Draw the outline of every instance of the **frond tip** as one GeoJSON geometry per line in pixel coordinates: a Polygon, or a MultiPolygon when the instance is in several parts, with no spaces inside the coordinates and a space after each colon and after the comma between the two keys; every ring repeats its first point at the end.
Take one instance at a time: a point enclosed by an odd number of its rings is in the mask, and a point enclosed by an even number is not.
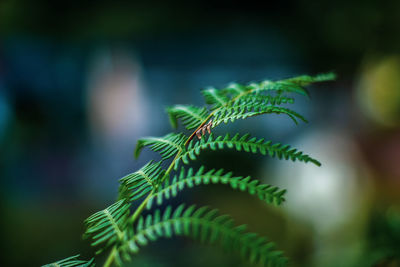
{"type": "Polygon", "coordinates": [[[157,210],[152,214],[140,218],[133,234],[118,250],[126,260],[130,258],[129,253],[138,253],[141,246],[145,246],[151,241],[155,241],[160,238],[170,238],[174,235],[181,236],[186,236],[198,240],[202,243],[214,244],[216,243],[223,246],[228,251],[238,251],[243,258],[247,259],[252,263],[257,263],[263,266],[285,266],[287,261],[282,252],[275,249],[275,245],[271,242],[268,242],[266,238],[261,237],[254,233],[245,233],[246,225],[235,226],[233,221],[228,215],[218,215],[217,210],[211,210],[206,207],[197,208],[193,205],[185,209],[183,203],[174,210],[169,205],[162,214],[160,210],[157,210]]]}
{"type": "Polygon", "coordinates": [[[312,83],[330,81],[332,81],[336,79],[336,74],[332,72],[328,72],[330,73],[323,73],[313,76],[306,75],[298,76],[293,78],[287,79],[285,81],[297,84],[301,86],[306,86],[312,83]]]}
{"type": "Polygon", "coordinates": [[[212,105],[213,110],[215,108],[217,108],[223,106],[229,103],[230,99],[226,96],[222,90],[220,90],[213,88],[209,88],[201,91],[205,99],[206,103],[212,105]]]}
{"type": "Polygon", "coordinates": [[[144,196],[156,188],[165,172],[161,167],[161,162],[155,163],[151,161],[137,171],[126,176],[120,179],[119,198],[120,199],[126,198],[132,201],[136,200],[144,196]]]}
{"type": "Polygon", "coordinates": [[[191,167],[186,173],[185,168],[182,167],[179,175],[175,175],[171,181],[168,178],[162,186],[150,197],[147,203],[147,208],[150,209],[155,201],[158,205],[162,204],[164,199],[168,199],[177,196],[178,193],[186,188],[191,188],[198,185],[219,184],[225,184],[230,185],[232,189],[248,192],[251,195],[255,195],[261,200],[269,204],[279,205],[285,200],[284,197],[286,190],[282,190],[276,187],[266,184],[260,184],[258,180],[251,179],[250,177],[234,177],[231,172],[224,173],[224,169],[216,170],[213,169],[206,172],[204,167],[202,167],[195,173],[191,167]]]}
{"type": "Polygon", "coordinates": [[[231,83],[225,88],[219,90],[212,88],[202,91],[207,104],[212,104],[214,108],[229,105],[230,102],[241,98],[244,96],[253,95],[251,96],[267,93],[276,92],[279,96],[283,93],[294,93],[309,97],[308,91],[303,87],[313,83],[329,81],[336,79],[336,74],[332,73],[325,73],[312,76],[304,75],[282,80],[273,81],[271,80],[266,80],[259,82],[253,82],[246,85],[235,83],[231,83]],[[233,98],[229,98],[230,95],[233,98]]]}
{"type": "Polygon", "coordinates": [[[152,150],[160,153],[163,160],[167,159],[173,156],[182,149],[182,147],[186,139],[186,137],[182,134],[171,133],[161,137],[147,137],[139,139],[136,146],[135,153],[135,157],[138,158],[142,149],[146,146],[149,146],[152,150]]]}
{"type": "Polygon", "coordinates": [[[94,266],[94,258],[88,261],[84,260],[80,260],[78,259],[80,255],[78,254],[79,255],[72,256],[62,260],[56,261],[56,262],[44,265],[41,267],[87,267],[94,266]]]}
{"type": "Polygon", "coordinates": [[[208,110],[204,107],[197,107],[190,105],[176,105],[168,108],[167,110],[172,127],[176,129],[178,125],[178,119],[181,119],[182,122],[188,130],[194,129],[198,127],[201,123],[207,119],[208,115],[208,110]]]}
{"type": "Polygon", "coordinates": [[[105,242],[105,244],[97,253],[101,252],[109,246],[114,244],[119,241],[123,240],[125,236],[124,230],[127,224],[129,214],[129,210],[130,204],[126,203],[124,199],[123,199],[102,210],[97,212],[85,220],[86,230],[84,234],[84,238],[91,238],[92,240],[91,246],[95,246],[105,242]]]}

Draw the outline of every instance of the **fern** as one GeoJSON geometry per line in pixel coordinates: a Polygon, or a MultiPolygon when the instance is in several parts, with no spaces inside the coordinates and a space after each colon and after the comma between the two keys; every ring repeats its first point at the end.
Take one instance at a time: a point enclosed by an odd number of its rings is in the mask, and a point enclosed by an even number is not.
{"type": "MultiPolygon", "coordinates": [[[[294,78],[278,81],[274,81],[266,80],[259,83],[251,83],[247,85],[242,85],[235,83],[231,83],[228,87],[221,90],[218,93],[225,96],[230,94],[232,96],[238,98],[250,94],[258,94],[265,93],[271,91],[277,92],[278,94],[287,93],[295,93],[306,96],[309,96],[308,92],[303,86],[302,81],[306,85],[312,82],[307,83],[306,80],[309,81],[314,77],[306,76],[300,76],[294,78]]],[[[213,104],[214,99],[204,90],[203,94],[206,98],[207,104],[213,104]]],[[[330,76],[326,75],[327,80],[329,80],[330,76]]],[[[325,76],[321,76],[321,78],[325,76]]]]}
{"type": "Polygon", "coordinates": [[[81,255],[77,254],[79,255],[72,256],[62,260],[52,263],[44,265],[44,267],[86,267],[93,266],[94,258],[88,261],[83,260],[79,260],[78,257],[81,255]]]}
{"type": "Polygon", "coordinates": [[[289,116],[297,125],[298,123],[297,119],[307,122],[305,118],[299,114],[289,109],[283,107],[279,107],[271,105],[262,105],[258,103],[243,103],[230,107],[225,107],[220,109],[214,113],[213,122],[213,127],[217,126],[223,122],[225,123],[232,122],[239,119],[245,119],[247,118],[270,113],[281,114],[285,114],[289,116]]]}
{"type": "Polygon", "coordinates": [[[185,125],[186,129],[191,130],[197,128],[203,121],[207,119],[208,114],[208,110],[204,107],[197,107],[189,105],[175,105],[175,106],[167,108],[167,112],[169,116],[172,127],[176,129],[178,125],[177,120],[181,119],[183,124],[185,125]]]}
{"type": "Polygon", "coordinates": [[[270,91],[275,91],[279,93],[279,94],[284,93],[294,93],[309,97],[309,94],[307,90],[297,83],[286,80],[282,81],[271,81],[267,80],[260,83],[252,83],[248,85],[248,89],[253,93],[257,94],[264,93],[270,91]]]}
{"type": "MultiPolygon", "coordinates": [[[[334,74],[323,74],[315,76],[303,76],[277,81],[268,80],[245,85],[233,83],[222,89],[210,88],[201,91],[208,106],[200,107],[189,105],[175,105],[166,109],[172,126],[177,129],[179,121],[192,133],[187,136],[183,133],[171,133],[161,137],[147,137],[139,139],[135,151],[135,157],[139,156],[145,146],[161,154],[161,162],[151,161],[137,171],[120,179],[119,194],[118,201],[103,210],[97,212],[85,220],[86,230],[83,237],[91,240],[91,246],[97,247],[96,254],[108,252],[104,266],[122,265],[127,261],[131,261],[133,255],[139,252],[141,247],[160,238],[171,238],[175,236],[186,236],[204,243],[221,245],[228,251],[236,251],[251,262],[266,266],[284,266],[288,262],[281,251],[275,249],[275,245],[257,234],[245,232],[245,226],[235,226],[232,219],[226,215],[218,215],[216,210],[203,207],[197,208],[193,205],[185,209],[184,203],[173,209],[170,205],[163,211],[158,209],[146,215],[141,215],[145,209],[151,210],[154,203],[161,205],[184,189],[202,185],[223,184],[257,197],[266,203],[278,205],[283,202],[286,190],[262,183],[249,177],[236,177],[230,172],[212,169],[207,172],[204,166],[196,171],[191,168],[178,170],[179,163],[187,164],[197,159],[201,152],[206,149],[216,150],[226,148],[265,155],[284,160],[300,161],[306,163],[310,162],[318,166],[322,165],[319,161],[291,146],[255,138],[247,134],[242,135],[236,134],[232,136],[228,133],[215,137],[211,130],[221,124],[266,114],[285,114],[295,121],[307,121],[304,117],[288,107],[294,100],[293,95],[309,96],[308,92],[303,86],[316,82],[331,80],[335,78],[334,74]],[[160,164],[173,157],[166,169],[160,164]]],[[[49,266],[92,266],[97,259],[88,261],[79,260],[77,255],[54,263],[49,266]]]]}
{"type": "Polygon", "coordinates": [[[185,164],[189,164],[189,159],[196,160],[198,155],[204,150],[209,148],[212,150],[222,149],[226,147],[240,151],[256,153],[260,153],[263,155],[268,155],[271,157],[275,157],[286,160],[290,159],[293,161],[311,162],[318,166],[322,165],[319,161],[288,145],[283,145],[279,143],[272,144],[272,141],[265,141],[263,139],[250,138],[250,134],[246,134],[240,137],[239,134],[235,134],[232,139],[228,133],[224,136],[219,136],[215,138],[213,134],[211,134],[206,141],[205,137],[198,141],[195,140],[191,141],[187,148],[176,158],[174,168],[177,169],[181,161],[185,164]]]}
{"type": "Polygon", "coordinates": [[[207,104],[213,105],[213,109],[214,108],[220,107],[225,105],[229,102],[229,98],[226,96],[222,90],[218,90],[214,88],[209,88],[207,89],[202,91],[202,93],[204,97],[207,104]]]}
{"type": "Polygon", "coordinates": [[[118,242],[123,240],[125,236],[125,231],[128,220],[130,204],[126,203],[124,200],[120,200],[107,208],[96,213],[91,216],[85,220],[86,229],[87,229],[84,235],[84,238],[91,238],[93,242],[91,244],[92,246],[96,246],[102,243],[106,244],[96,253],[101,253],[105,248],[118,242]]]}
{"type": "Polygon", "coordinates": [[[218,217],[217,210],[211,210],[206,207],[197,208],[193,205],[185,210],[183,203],[173,211],[169,205],[162,214],[160,210],[157,210],[152,214],[140,218],[133,235],[125,244],[118,249],[127,260],[129,257],[129,253],[138,253],[141,246],[145,246],[151,241],[155,241],[159,238],[163,237],[170,238],[174,235],[183,236],[187,236],[200,241],[202,243],[220,243],[227,251],[238,251],[243,258],[248,258],[253,263],[267,264],[275,266],[283,266],[287,260],[280,251],[275,250],[275,245],[264,238],[252,233],[245,233],[245,225],[239,226],[234,226],[233,221],[229,216],[223,215],[218,217]]]}
{"type": "Polygon", "coordinates": [[[294,83],[300,86],[306,86],[311,84],[311,83],[327,81],[336,79],[336,75],[333,73],[325,73],[314,76],[304,75],[288,79],[285,80],[288,82],[294,83]]]}
{"type": "Polygon", "coordinates": [[[185,136],[181,134],[170,133],[165,136],[161,137],[147,137],[139,139],[135,151],[135,157],[137,158],[140,154],[141,150],[146,146],[150,146],[151,149],[155,151],[159,151],[161,155],[163,160],[170,158],[182,149],[182,146],[185,141],[185,136]]]}
{"type": "Polygon", "coordinates": [[[247,191],[249,194],[258,196],[258,198],[266,202],[266,203],[279,205],[285,200],[284,197],[286,190],[281,190],[277,187],[265,184],[259,184],[259,181],[253,180],[249,177],[232,177],[232,172],[224,173],[223,169],[216,171],[213,169],[207,172],[206,173],[203,165],[195,174],[191,167],[187,172],[182,167],[179,175],[175,175],[172,180],[166,180],[164,184],[150,197],[147,203],[147,208],[150,209],[154,201],[159,205],[163,204],[165,199],[177,196],[178,193],[187,187],[190,188],[200,185],[217,184],[229,184],[233,189],[237,189],[243,191],[247,191]]]}
{"type": "Polygon", "coordinates": [[[233,104],[233,106],[235,106],[242,103],[245,104],[262,104],[266,105],[269,104],[274,105],[289,104],[293,104],[295,99],[291,97],[287,97],[280,94],[276,95],[270,95],[254,94],[248,95],[250,94],[246,94],[237,99],[233,104]]]}
{"type": "Polygon", "coordinates": [[[165,171],[161,168],[160,163],[154,163],[150,162],[139,170],[124,177],[120,179],[121,185],[119,189],[120,193],[119,195],[119,199],[128,198],[131,202],[142,197],[157,187],[165,171]]]}

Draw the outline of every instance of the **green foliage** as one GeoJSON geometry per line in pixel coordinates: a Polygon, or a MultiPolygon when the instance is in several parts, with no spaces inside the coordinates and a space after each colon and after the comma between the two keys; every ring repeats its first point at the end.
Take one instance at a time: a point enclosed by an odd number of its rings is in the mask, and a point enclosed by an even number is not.
{"type": "Polygon", "coordinates": [[[292,78],[284,80],[288,82],[294,83],[300,86],[306,86],[311,84],[312,83],[318,82],[331,81],[336,79],[336,74],[331,72],[332,73],[325,73],[314,76],[305,75],[299,76],[292,78]]]}
{"type": "Polygon", "coordinates": [[[105,209],[95,213],[85,220],[86,230],[84,234],[84,238],[91,238],[92,240],[91,246],[95,246],[104,243],[103,247],[96,252],[101,253],[105,248],[118,242],[124,240],[126,226],[128,221],[129,211],[130,204],[125,202],[124,198],[113,204],[105,209]]]}
{"type": "Polygon", "coordinates": [[[187,147],[175,160],[175,171],[178,167],[181,160],[184,164],[189,164],[189,159],[196,160],[198,155],[204,150],[209,148],[212,150],[227,148],[234,149],[238,151],[242,151],[256,153],[260,153],[263,155],[267,155],[281,159],[296,161],[311,162],[320,167],[320,162],[313,158],[296,149],[292,148],[288,145],[283,145],[279,143],[272,144],[272,141],[264,141],[263,137],[262,139],[250,138],[250,134],[246,134],[240,137],[240,135],[236,134],[231,138],[228,132],[225,136],[219,136],[215,138],[212,133],[207,139],[203,138],[198,141],[196,140],[192,140],[187,147]]]}
{"type": "Polygon", "coordinates": [[[365,245],[365,251],[361,257],[359,266],[400,266],[400,211],[399,206],[393,205],[386,210],[375,210],[371,215],[370,223],[366,227],[367,241],[365,245]]]}
{"type": "Polygon", "coordinates": [[[203,243],[217,243],[223,246],[227,251],[238,251],[243,258],[249,259],[251,263],[259,263],[263,265],[268,264],[274,266],[283,266],[287,261],[282,252],[275,250],[275,245],[264,238],[252,233],[246,233],[244,225],[238,226],[234,226],[233,220],[227,215],[218,216],[217,210],[211,210],[206,207],[197,208],[193,205],[185,210],[183,203],[174,210],[169,205],[165,210],[163,214],[160,210],[156,210],[153,214],[149,214],[145,217],[140,217],[134,233],[125,244],[118,249],[125,255],[132,253],[138,253],[141,246],[145,246],[151,241],[155,241],[161,237],[170,238],[174,235],[188,236],[203,243]]]}
{"type": "Polygon", "coordinates": [[[280,81],[275,81],[277,82],[267,80],[260,83],[252,83],[248,85],[248,89],[253,92],[251,93],[257,94],[266,93],[269,91],[275,91],[280,94],[283,93],[294,93],[309,97],[309,95],[308,91],[297,83],[291,82],[286,80],[280,81]]]}
{"type": "Polygon", "coordinates": [[[137,200],[156,188],[165,172],[161,167],[160,163],[154,163],[150,162],[139,170],[124,177],[119,180],[121,185],[119,189],[120,193],[119,195],[119,199],[127,198],[131,201],[137,200]]]}
{"type": "Polygon", "coordinates": [[[205,173],[204,165],[195,173],[191,167],[187,172],[182,167],[179,175],[175,175],[172,180],[166,180],[164,184],[150,197],[147,203],[148,210],[152,207],[153,201],[160,205],[167,199],[174,197],[181,191],[185,189],[186,187],[191,188],[195,186],[213,184],[225,184],[230,185],[233,189],[237,189],[241,191],[247,191],[250,195],[255,195],[260,199],[270,204],[272,203],[278,205],[284,201],[284,195],[287,190],[281,190],[277,187],[265,184],[259,184],[259,180],[253,180],[249,177],[233,177],[231,172],[225,173],[223,169],[221,169],[216,171],[213,169],[205,173]]]}
{"type": "MultiPolygon", "coordinates": [[[[172,126],[177,129],[179,119],[187,130],[193,130],[189,136],[182,133],[171,133],[161,137],[147,137],[139,139],[134,153],[137,158],[145,146],[161,154],[162,161],[155,163],[151,161],[137,171],[120,179],[119,195],[118,201],[101,211],[97,212],[85,220],[86,230],[84,237],[90,239],[92,246],[97,246],[97,254],[102,253],[110,247],[104,266],[119,265],[132,260],[131,256],[139,252],[141,247],[160,238],[171,238],[176,235],[186,236],[204,243],[219,244],[228,251],[237,251],[244,258],[264,266],[284,266],[288,262],[281,251],[275,249],[275,245],[257,234],[245,232],[245,226],[234,226],[232,219],[226,215],[217,215],[217,211],[206,207],[196,208],[192,206],[185,209],[183,203],[174,209],[169,205],[164,211],[158,210],[141,216],[146,207],[150,210],[154,203],[163,204],[183,190],[194,186],[216,184],[225,184],[236,190],[243,191],[255,196],[266,203],[278,205],[283,202],[286,190],[262,183],[249,177],[236,177],[230,172],[225,173],[222,169],[205,171],[204,165],[195,172],[191,167],[187,171],[182,167],[178,172],[179,162],[186,164],[198,159],[199,154],[206,149],[214,150],[227,148],[242,151],[262,154],[284,160],[300,161],[306,163],[310,162],[318,166],[320,162],[308,155],[289,146],[252,137],[248,134],[230,136],[229,132],[222,136],[213,136],[211,129],[221,124],[265,114],[285,114],[296,122],[300,120],[306,122],[305,118],[287,106],[294,103],[293,93],[308,97],[308,92],[302,87],[311,83],[335,79],[334,74],[323,74],[315,76],[303,76],[277,81],[265,81],[244,85],[233,83],[222,89],[211,88],[201,91],[209,107],[197,107],[190,105],[175,105],[166,109],[172,126]],[[168,168],[164,169],[161,163],[173,157],[168,168]],[[210,135],[205,137],[207,131],[210,135]],[[131,206],[136,208],[131,211],[131,206]]],[[[81,261],[75,256],[58,262],[50,266],[91,266],[94,261],[81,261]]]]}
{"type": "Polygon", "coordinates": [[[43,267],[85,267],[94,266],[93,261],[94,263],[94,258],[88,261],[83,260],[79,260],[78,257],[81,255],[77,254],[79,255],[72,256],[62,260],[52,263],[44,265],[43,267]]]}
{"type": "Polygon", "coordinates": [[[202,91],[202,93],[205,99],[206,103],[212,105],[212,109],[216,109],[215,108],[224,106],[229,103],[229,99],[224,93],[222,90],[218,90],[214,88],[209,88],[207,89],[202,91]]]}
{"type": "Polygon", "coordinates": [[[247,105],[252,104],[250,105],[262,104],[266,105],[269,104],[274,105],[293,104],[294,102],[294,98],[290,97],[284,96],[280,94],[274,96],[270,95],[256,94],[253,94],[249,95],[244,95],[237,99],[233,102],[232,106],[243,105],[247,105]]]}
{"type": "Polygon", "coordinates": [[[165,136],[161,137],[147,137],[139,139],[136,146],[135,153],[136,159],[140,154],[141,150],[146,146],[150,146],[151,149],[155,151],[160,152],[163,160],[170,158],[182,149],[182,146],[186,140],[184,135],[180,134],[170,133],[165,136]]]}
{"type": "Polygon", "coordinates": [[[241,103],[235,105],[232,107],[225,107],[220,109],[214,113],[213,122],[213,127],[217,126],[223,122],[225,123],[232,122],[239,119],[247,119],[245,118],[261,115],[270,113],[281,114],[285,114],[289,116],[296,124],[298,123],[297,119],[307,122],[305,118],[299,114],[287,108],[270,105],[266,105],[262,103],[241,103]]]}
{"type": "Polygon", "coordinates": [[[178,119],[181,119],[183,124],[185,125],[186,129],[191,130],[197,128],[203,121],[207,119],[208,115],[208,110],[204,107],[197,107],[190,105],[175,105],[175,106],[167,108],[167,112],[169,116],[170,121],[173,128],[176,129],[178,125],[178,119]]]}

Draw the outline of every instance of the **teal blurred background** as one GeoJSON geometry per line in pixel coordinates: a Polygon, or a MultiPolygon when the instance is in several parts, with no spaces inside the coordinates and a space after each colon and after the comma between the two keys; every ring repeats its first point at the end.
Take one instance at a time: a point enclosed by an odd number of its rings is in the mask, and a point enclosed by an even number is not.
{"type": "MultiPolygon", "coordinates": [[[[202,187],[188,190],[170,203],[175,205],[183,201],[209,205],[233,216],[238,223],[247,223],[250,230],[269,236],[290,257],[292,266],[400,266],[400,1],[345,0],[333,1],[322,0],[274,1],[247,1],[237,4],[227,1],[56,1],[0,0],[0,138],[1,210],[1,266],[37,266],[80,253],[87,258],[92,251],[87,242],[81,240],[84,218],[113,203],[117,194],[118,180],[158,155],[145,151],[139,160],[132,159],[136,139],[145,135],[163,135],[171,131],[164,108],[179,103],[202,104],[200,89],[210,86],[221,87],[232,81],[243,82],[285,78],[295,75],[334,71],[338,74],[338,81],[311,86],[312,101],[298,98],[294,109],[309,118],[310,124],[295,126],[286,118],[273,115],[219,127],[216,132],[251,132],[255,136],[292,144],[322,161],[322,168],[229,151],[204,154],[199,161],[211,167],[223,167],[240,175],[251,175],[263,181],[288,189],[287,202],[278,208],[265,205],[256,199],[222,186],[202,187]]],[[[151,243],[133,262],[134,266],[246,266],[237,256],[224,253],[220,248],[203,246],[182,238],[151,243]]]]}

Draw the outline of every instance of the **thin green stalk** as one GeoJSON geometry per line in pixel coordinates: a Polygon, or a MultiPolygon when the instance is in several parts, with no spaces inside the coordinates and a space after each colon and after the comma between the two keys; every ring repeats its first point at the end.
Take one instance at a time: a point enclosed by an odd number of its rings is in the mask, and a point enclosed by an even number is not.
{"type": "Polygon", "coordinates": [[[151,192],[143,201],[130,218],[128,223],[133,223],[137,218],[140,214],[142,212],[151,196],[152,196],[153,192],[151,192]]]}
{"type": "Polygon", "coordinates": [[[115,255],[117,251],[117,250],[116,246],[114,246],[107,259],[103,266],[104,267],[110,267],[113,262],[115,255]]]}

